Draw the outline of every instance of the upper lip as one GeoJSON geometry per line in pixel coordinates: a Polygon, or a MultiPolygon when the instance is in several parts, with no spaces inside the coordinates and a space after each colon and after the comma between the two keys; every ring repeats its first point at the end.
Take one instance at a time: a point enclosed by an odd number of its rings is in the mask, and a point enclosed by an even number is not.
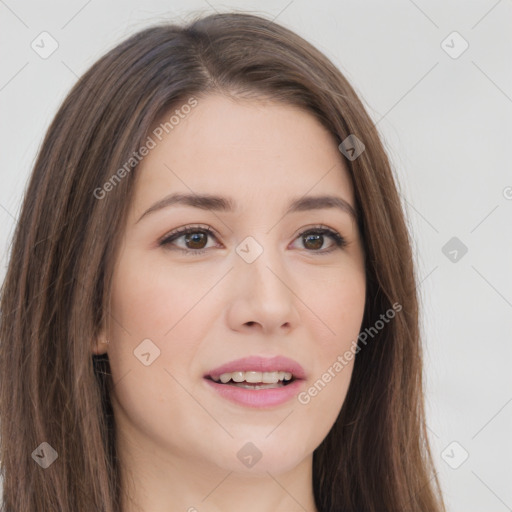
{"type": "Polygon", "coordinates": [[[238,371],[246,371],[269,372],[281,371],[291,373],[293,378],[298,379],[306,379],[306,374],[304,368],[297,362],[284,356],[277,356],[268,358],[257,356],[250,356],[229,362],[209,371],[204,377],[218,377],[225,373],[230,373],[238,371]]]}

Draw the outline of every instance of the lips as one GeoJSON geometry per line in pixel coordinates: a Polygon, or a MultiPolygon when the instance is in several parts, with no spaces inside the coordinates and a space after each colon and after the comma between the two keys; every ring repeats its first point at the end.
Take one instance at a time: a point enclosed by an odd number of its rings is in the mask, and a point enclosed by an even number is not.
{"type": "Polygon", "coordinates": [[[211,379],[219,379],[221,375],[236,372],[266,372],[270,373],[275,372],[286,372],[292,374],[292,380],[302,380],[306,378],[306,373],[304,369],[298,362],[283,356],[277,356],[270,358],[265,358],[258,356],[252,356],[232,361],[210,370],[204,376],[204,378],[211,379]]]}

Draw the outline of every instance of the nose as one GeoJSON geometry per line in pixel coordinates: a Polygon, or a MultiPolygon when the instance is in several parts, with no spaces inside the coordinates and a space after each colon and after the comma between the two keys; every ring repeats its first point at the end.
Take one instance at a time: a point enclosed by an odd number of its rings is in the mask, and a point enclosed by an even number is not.
{"type": "Polygon", "coordinates": [[[267,335],[275,335],[284,334],[295,328],[299,322],[299,315],[296,302],[300,301],[295,290],[297,286],[282,260],[276,251],[265,248],[262,254],[252,263],[248,263],[237,256],[232,273],[234,283],[231,291],[228,318],[229,325],[233,330],[250,332],[252,330],[258,330],[267,335]]]}

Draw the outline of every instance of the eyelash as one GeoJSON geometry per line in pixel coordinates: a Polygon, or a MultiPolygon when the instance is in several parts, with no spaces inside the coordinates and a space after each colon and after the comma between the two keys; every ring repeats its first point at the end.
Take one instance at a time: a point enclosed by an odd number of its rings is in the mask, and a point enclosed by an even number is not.
{"type": "MultiPolygon", "coordinates": [[[[296,238],[300,238],[306,234],[326,235],[334,241],[335,245],[331,248],[327,250],[315,251],[317,250],[306,250],[309,252],[316,253],[323,255],[330,253],[335,250],[344,248],[347,244],[346,240],[342,235],[335,231],[322,225],[318,225],[306,229],[299,234],[296,238]]],[[[208,226],[185,226],[187,227],[180,228],[164,236],[159,242],[159,246],[165,246],[187,234],[202,232],[216,239],[217,238],[213,230],[208,226]]],[[[203,254],[211,248],[192,250],[178,247],[177,250],[178,250],[185,254],[199,255],[203,254]]]]}

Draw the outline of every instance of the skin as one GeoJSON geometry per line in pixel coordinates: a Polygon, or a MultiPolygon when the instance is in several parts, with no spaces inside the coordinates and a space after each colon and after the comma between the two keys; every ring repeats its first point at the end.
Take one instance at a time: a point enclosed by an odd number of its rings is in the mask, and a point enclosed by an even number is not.
{"type": "Polygon", "coordinates": [[[306,405],[294,398],[281,405],[259,410],[231,403],[212,390],[203,377],[210,369],[240,357],[285,355],[301,363],[308,377],[301,390],[310,388],[356,340],[361,327],[365,301],[364,250],[354,218],[337,208],[314,210],[283,215],[291,199],[307,195],[331,194],[342,198],[355,207],[351,180],[334,138],[311,114],[290,106],[263,100],[233,100],[218,94],[200,98],[196,107],[145,157],[137,169],[136,188],[116,261],[111,300],[113,320],[96,341],[94,353],[108,352],[114,385],[111,391],[124,492],[123,512],[214,511],[276,512],[315,511],[312,482],[312,455],[333,425],[345,399],[353,370],[353,359],[306,405]],[[231,213],[173,205],[139,218],[151,206],[171,192],[227,195],[238,202],[241,210],[231,213]],[[173,230],[191,224],[211,226],[218,236],[186,244],[184,235],[165,248],[157,241],[173,230]],[[320,223],[342,234],[348,245],[339,249],[326,234],[318,245],[299,236],[302,231],[320,223]],[[249,265],[234,249],[249,235],[263,247],[263,253],[249,265]],[[133,353],[145,338],[159,348],[161,354],[146,367],[133,353]],[[251,469],[240,462],[236,453],[249,441],[263,454],[251,469]],[[202,255],[182,254],[178,248],[193,250],[207,246],[202,255]]]}

